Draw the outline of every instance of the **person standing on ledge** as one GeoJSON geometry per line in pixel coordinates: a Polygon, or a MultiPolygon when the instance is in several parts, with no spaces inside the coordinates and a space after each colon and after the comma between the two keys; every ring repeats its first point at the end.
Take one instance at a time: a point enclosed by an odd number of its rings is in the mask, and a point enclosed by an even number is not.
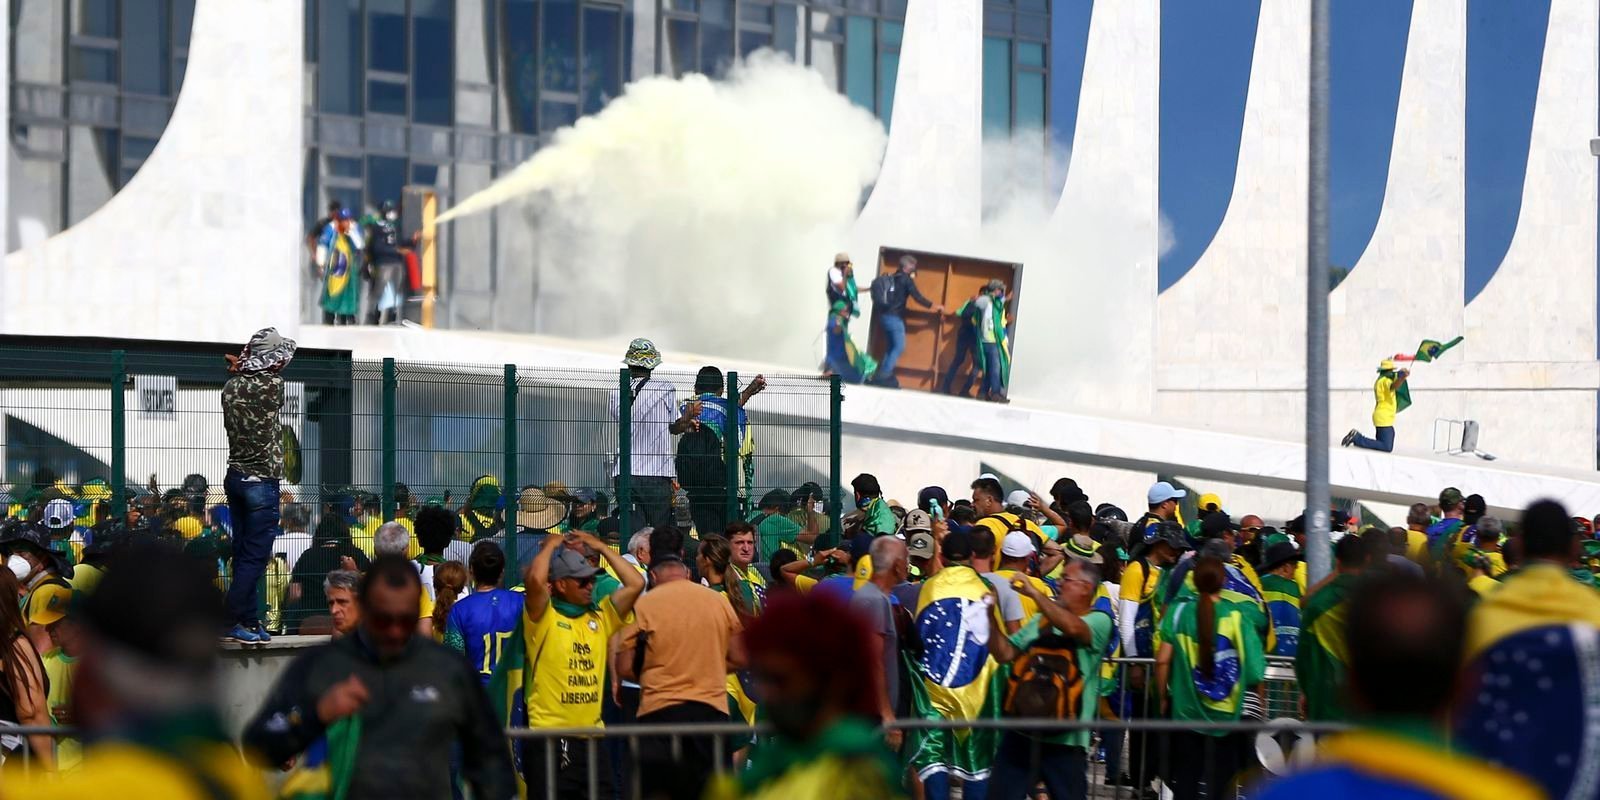
{"type": "Polygon", "coordinates": [[[1404,390],[1410,371],[1397,369],[1394,359],[1385,359],[1378,368],[1379,376],[1374,384],[1375,406],[1372,416],[1376,438],[1365,437],[1356,429],[1350,430],[1342,440],[1341,447],[1353,446],[1385,452],[1393,452],[1395,437],[1394,423],[1397,413],[1410,405],[1409,392],[1404,390]]]}
{"type": "Polygon", "coordinates": [[[284,466],[279,416],[285,394],[281,372],[295,355],[296,343],[269,327],[257,331],[238,355],[225,355],[231,376],[224,385],[221,395],[223,422],[229,443],[228,466],[224,486],[233,524],[233,576],[224,604],[232,627],[226,637],[249,645],[271,641],[257,614],[257,585],[271,556],[273,541],[281,534],[279,486],[284,466]]]}
{"type": "Polygon", "coordinates": [[[907,254],[901,256],[895,271],[877,277],[870,286],[878,321],[887,339],[885,355],[873,383],[888,388],[900,388],[893,370],[905,348],[906,330],[904,317],[909,301],[913,300],[937,313],[943,313],[943,306],[928,299],[917,288],[914,278],[918,263],[914,256],[907,254]]]}

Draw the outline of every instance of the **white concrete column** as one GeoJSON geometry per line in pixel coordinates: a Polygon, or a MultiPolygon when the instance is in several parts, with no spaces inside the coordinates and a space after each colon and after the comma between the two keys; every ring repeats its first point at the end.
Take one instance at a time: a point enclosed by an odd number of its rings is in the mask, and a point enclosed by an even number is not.
{"type": "Polygon", "coordinates": [[[303,3],[280,0],[199,0],[194,16],[187,73],[170,122],[151,156],[127,185],[95,213],[71,229],[6,257],[0,270],[0,332],[13,333],[235,341],[268,324],[292,334],[299,322],[299,263],[304,232],[301,214],[303,3]],[[41,301],[53,291],[68,291],[73,298],[72,314],[41,301]]]}
{"type": "Polygon", "coordinates": [[[1466,309],[1466,356],[1474,361],[1593,361],[1596,354],[1596,161],[1589,153],[1588,142],[1597,132],[1597,18],[1600,6],[1595,0],[1552,0],[1532,127],[1520,215],[1508,250],[1495,276],[1466,309]]]}
{"type": "Polygon", "coordinates": [[[1399,352],[1409,352],[1424,338],[1446,341],[1461,332],[1464,276],[1465,182],[1465,6],[1458,0],[1414,0],[1383,205],[1373,235],[1352,272],[1330,296],[1333,369],[1374,369],[1380,360],[1399,352]]]}
{"type": "Polygon", "coordinates": [[[976,239],[981,217],[982,4],[973,0],[966,2],[913,2],[907,9],[887,152],[876,184],[860,215],[851,238],[857,264],[872,264],[879,246],[892,245],[931,250],[955,250],[976,239]]]}

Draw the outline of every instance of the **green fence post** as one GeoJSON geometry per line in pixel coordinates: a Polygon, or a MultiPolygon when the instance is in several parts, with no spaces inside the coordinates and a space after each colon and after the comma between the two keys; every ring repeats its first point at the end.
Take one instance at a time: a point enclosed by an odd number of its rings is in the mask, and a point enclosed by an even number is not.
{"type": "Polygon", "coordinates": [[[393,358],[384,358],[382,364],[382,459],[381,464],[382,478],[382,516],[385,522],[394,521],[396,514],[395,490],[397,463],[396,458],[397,418],[397,374],[396,363],[393,358]]]}
{"type": "Polygon", "coordinates": [[[740,470],[738,461],[741,444],[738,435],[739,395],[737,372],[728,372],[726,386],[728,410],[725,418],[722,436],[724,445],[726,498],[726,521],[731,522],[740,518],[738,500],[740,470]]]}
{"type": "MultiPolygon", "coordinates": [[[[518,444],[517,427],[518,405],[518,372],[516,364],[504,364],[504,409],[503,413],[504,455],[503,478],[505,547],[507,565],[519,565],[517,552],[516,517],[519,494],[518,488],[518,444]]],[[[513,585],[520,576],[520,570],[507,569],[504,578],[505,586],[513,585]]]]}
{"type": "Polygon", "coordinates": [[[842,424],[842,381],[840,376],[836,374],[830,377],[829,460],[830,488],[829,486],[831,525],[830,531],[836,536],[842,534],[842,466],[841,462],[842,424]]]}
{"type": "Polygon", "coordinates": [[[618,456],[616,484],[615,490],[620,511],[620,531],[623,538],[631,537],[634,528],[632,520],[631,475],[631,415],[633,400],[630,381],[630,374],[627,368],[619,369],[618,456]]]}
{"type": "Polygon", "coordinates": [[[126,445],[125,386],[127,381],[125,351],[113,350],[112,356],[111,393],[110,399],[111,419],[111,460],[109,480],[111,484],[111,517],[120,523],[126,520],[127,485],[125,455],[126,445]]]}

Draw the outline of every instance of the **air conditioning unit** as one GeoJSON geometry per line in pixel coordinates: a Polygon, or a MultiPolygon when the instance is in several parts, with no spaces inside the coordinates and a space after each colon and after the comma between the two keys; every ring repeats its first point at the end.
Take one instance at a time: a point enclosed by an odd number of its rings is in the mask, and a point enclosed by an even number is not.
{"type": "Polygon", "coordinates": [[[1479,422],[1474,420],[1456,420],[1439,418],[1435,420],[1434,437],[1434,452],[1455,456],[1470,454],[1487,461],[1495,460],[1496,456],[1478,449],[1480,426],[1479,422]]]}

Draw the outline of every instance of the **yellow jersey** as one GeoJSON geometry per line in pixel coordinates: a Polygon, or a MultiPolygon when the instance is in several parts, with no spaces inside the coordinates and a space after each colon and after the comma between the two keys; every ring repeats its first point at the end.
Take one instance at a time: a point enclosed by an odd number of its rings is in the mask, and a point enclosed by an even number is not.
{"type": "Polygon", "coordinates": [[[611,597],[606,597],[595,608],[575,618],[565,617],[551,604],[537,621],[524,612],[523,630],[533,678],[528,684],[526,704],[530,727],[600,727],[602,683],[605,679],[610,636],[629,622],[618,615],[611,597]]]}
{"type": "Polygon", "coordinates": [[[1372,416],[1372,421],[1375,427],[1393,427],[1397,413],[1397,395],[1394,386],[1394,380],[1388,377],[1379,377],[1374,385],[1375,406],[1372,416]]]}

